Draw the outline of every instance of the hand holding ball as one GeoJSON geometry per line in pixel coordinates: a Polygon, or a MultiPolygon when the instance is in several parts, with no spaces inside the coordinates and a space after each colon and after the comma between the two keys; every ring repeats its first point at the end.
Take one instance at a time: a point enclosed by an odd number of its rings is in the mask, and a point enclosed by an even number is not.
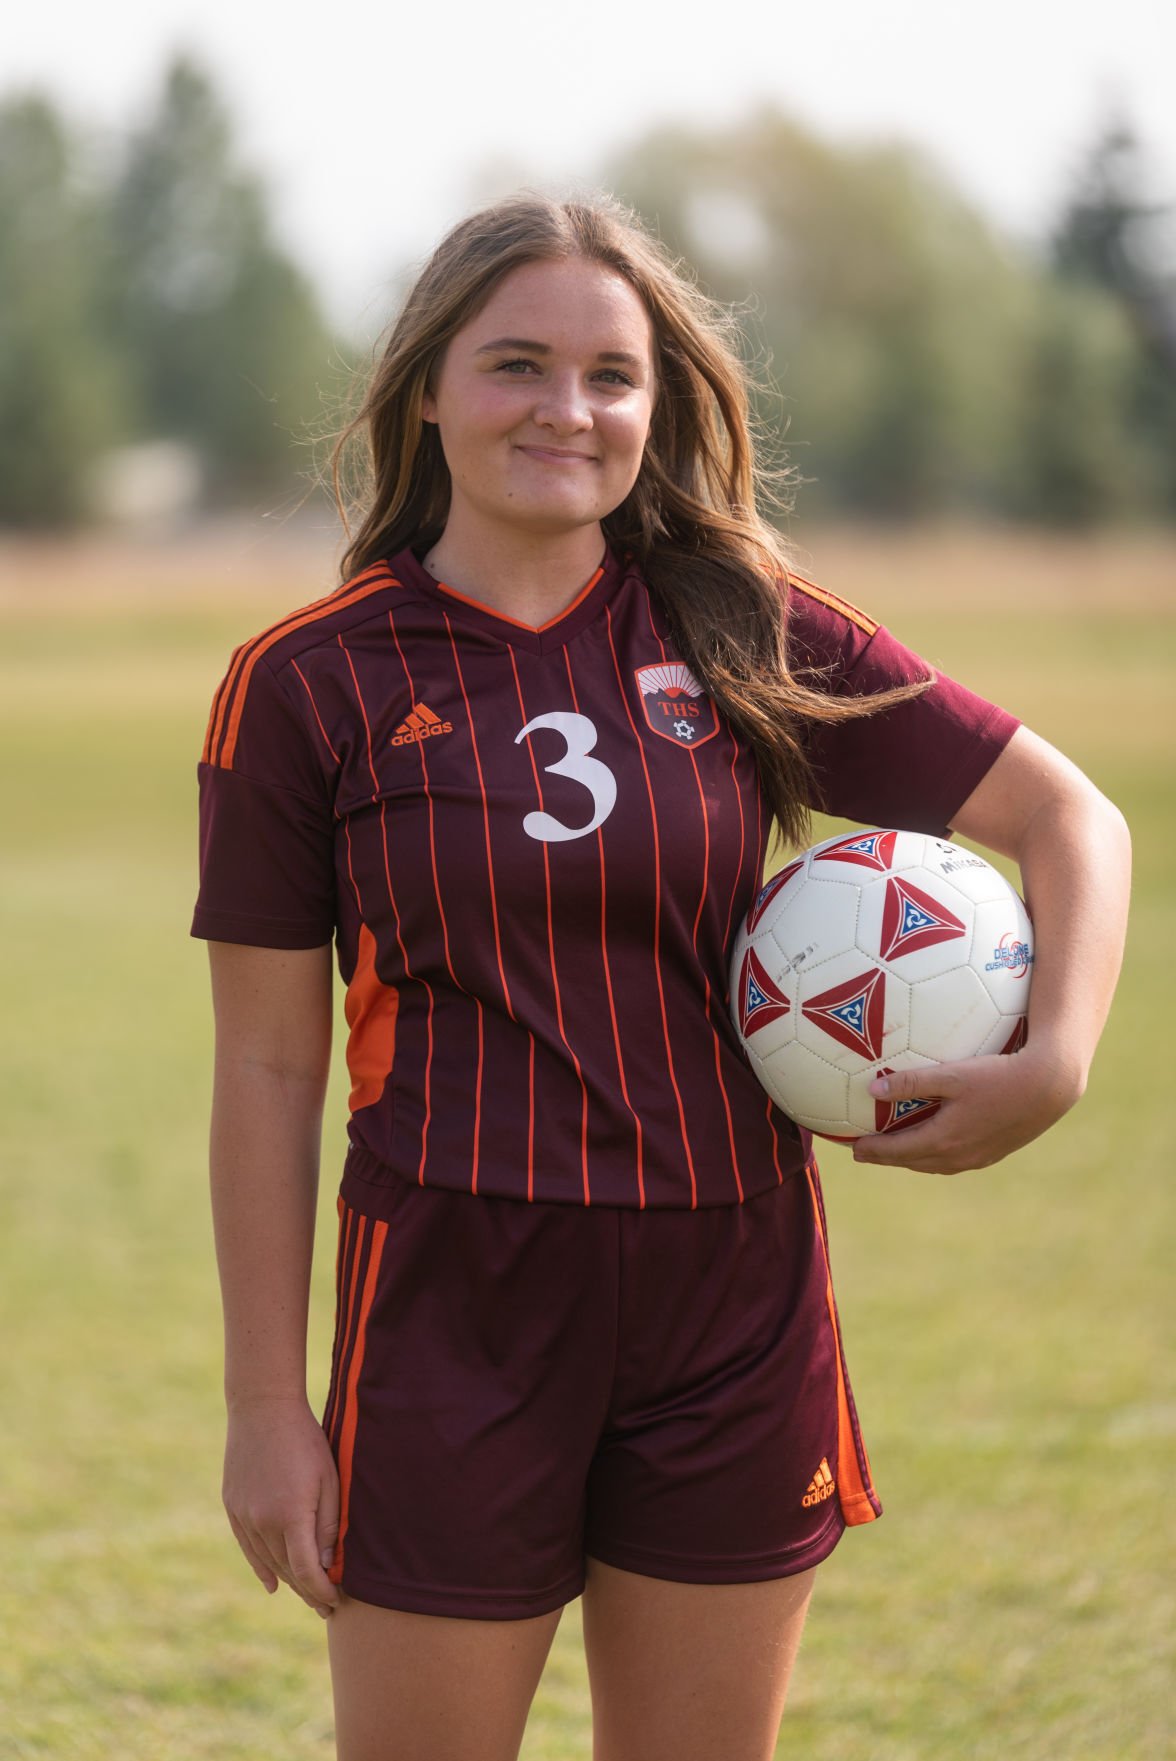
{"type": "Polygon", "coordinates": [[[990,1053],[1013,1053],[1024,1043],[1033,945],[1031,923],[1021,898],[996,869],[972,851],[933,836],[896,830],[875,830],[826,840],[789,862],[760,892],[736,938],[731,967],[732,1015],[749,1060],[772,1100],[797,1123],[821,1135],[843,1141],[920,1122],[939,1108],[935,1099],[875,1099],[868,1086],[877,1075],[990,1053]]]}

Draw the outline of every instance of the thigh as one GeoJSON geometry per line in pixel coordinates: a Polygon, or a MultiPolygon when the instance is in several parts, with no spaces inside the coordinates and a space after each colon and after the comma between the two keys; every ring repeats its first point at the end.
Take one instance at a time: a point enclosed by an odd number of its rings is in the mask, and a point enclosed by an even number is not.
{"type": "Polygon", "coordinates": [[[593,1705],[595,1761],[756,1761],[769,1761],[773,1755],[791,1672],[811,1594],[815,1567],[791,1577],[749,1583],[705,1584],[673,1582],[614,1568],[589,1557],[583,1601],[584,1638],[593,1705]]]}
{"type": "Polygon", "coordinates": [[[591,1465],[585,1551],[594,1558],[627,1572],[693,1584],[736,1584],[791,1576],[817,1564],[835,1547],[846,1526],[873,1520],[881,1508],[871,1485],[843,1359],[828,1270],[815,1169],[743,1204],[704,1212],[628,1213],[623,1221],[622,1298],[618,1359],[606,1425],[591,1465]]]}
{"type": "Polygon", "coordinates": [[[607,1400],[615,1320],[616,1218],[566,1205],[538,1206],[399,1183],[380,1197],[383,1217],[341,1206],[335,1354],[323,1425],[338,1465],[340,1488],[339,1534],[329,1575],[351,1599],[408,1613],[473,1620],[524,1620],[547,1614],[582,1591],[585,1480],[607,1400]]]}
{"type": "Polygon", "coordinates": [[[338,1761],[516,1761],[527,1714],[563,1610],[524,1620],[475,1620],[409,1613],[367,1604],[345,1595],[327,1623],[334,1700],[338,1761]]]}

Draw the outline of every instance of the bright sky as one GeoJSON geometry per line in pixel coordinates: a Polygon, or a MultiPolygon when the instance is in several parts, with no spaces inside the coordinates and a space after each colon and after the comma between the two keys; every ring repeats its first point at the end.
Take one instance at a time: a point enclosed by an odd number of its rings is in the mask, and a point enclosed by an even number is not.
{"type": "Polygon", "coordinates": [[[1113,104],[1125,110],[1150,150],[1156,198],[1176,200],[1176,10],[1168,0],[1116,0],[1110,7],[1071,0],[988,0],[982,7],[941,0],[752,0],[705,10],[691,0],[642,6],[639,0],[596,0],[591,10],[525,0],[473,7],[459,0],[378,7],[342,0],[301,13],[245,0],[107,0],[102,6],[9,7],[0,44],[0,92],[35,83],[61,100],[78,120],[120,126],[136,121],[152,102],[168,55],[183,46],[203,58],[233,112],[242,156],[271,189],[279,234],[321,286],[337,322],[372,331],[387,313],[387,278],[423,253],[487,189],[474,183],[481,167],[506,160],[518,168],[508,181],[595,180],[603,153],[668,118],[719,127],[767,99],[834,140],[904,137],[926,148],[993,218],[1017,234],[1037,233],[1051,213],[1096,125],[1113,104]]]}

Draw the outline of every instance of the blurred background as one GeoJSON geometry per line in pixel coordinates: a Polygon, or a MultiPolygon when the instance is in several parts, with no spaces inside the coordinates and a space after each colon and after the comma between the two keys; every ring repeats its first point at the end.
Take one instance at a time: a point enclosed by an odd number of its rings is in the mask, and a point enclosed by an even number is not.
{"type": "MultiPolygon", "coordinates": [[[[237,1552],[220,1508],[220,1318],[204,1175],[212,1041],[205,954],[187,934],[196,882],[195,769],[211,694],[237,642],[335,585],[343,529],[320,480],[335,433],[414,268],[470,207],[519,187],[622,195],[740,316],[747,356],[764,385],[757,414],[796,483],[788,532],[801,566],[1070,753],[1130,817],[1138,862],[1131,942],[1121,990],[1084,1102],[1044,1138],[1000,1167],[954,1181],[860,1169],[831,1145],[823,1155],[846,1345],[887,1521],[849,1536],[823,1570],[779,1749],[824,1761],[1169,1756],[1173,1609],[1170,1185],[1176,1146],[1164,1069],[1170,1001],[1176,576],[1176,32],[1170,7],[1138,0],[1095,11],[1043,0],[968,9],[841,0],[801,11],[754,1],[727,22],[690,5],[670,16],[601,0],[588,19],[524,1],[490,12],[390,17],[346,0],[305,26],[220,0],[112,3],[81,18],[28,8],[5,24],[0,59],[0,769],[5,801],[0,912],[9,1005],[0,1024],[0,1320],[7,1332],[0,1573],[0,1757],[328,1757],[334,1750],[321,1624],[285,1590],[268,1602],[237,1552]]],[[[588,1692],[575,1604],[567,1611],[531,1717],[526,1761],[591,1755],[588,1692]]],[[[310,1338],[309,1397],[320,1411],[329,1371],[334,1215],[346,1100],[340,1033],[326,1125],[310,1338]]]]}

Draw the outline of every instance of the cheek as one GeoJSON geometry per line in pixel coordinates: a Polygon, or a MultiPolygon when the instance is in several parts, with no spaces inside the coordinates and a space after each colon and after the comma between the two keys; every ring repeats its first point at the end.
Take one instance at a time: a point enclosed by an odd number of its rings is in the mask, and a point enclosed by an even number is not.
{"type": "Polygon", "coordinates": [[[647,413],[635,413],[623,416],[619,414],[610,437],[613,448],[619,459],[623,456],[626,469],[635,472],[639,466],[648,436],[650,426],[647,413]]]}

